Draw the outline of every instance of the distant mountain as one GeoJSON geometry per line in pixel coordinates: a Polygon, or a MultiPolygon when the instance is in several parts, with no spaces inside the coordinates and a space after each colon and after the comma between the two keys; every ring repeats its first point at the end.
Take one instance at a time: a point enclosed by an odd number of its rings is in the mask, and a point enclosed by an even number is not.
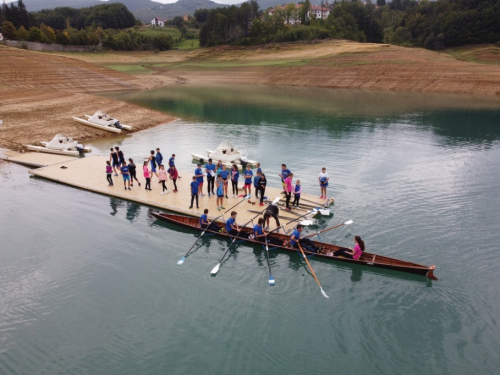
{"type": "MultiPolygon", "coordinates": [[[[133,13],[135,17],[143,22],[149,22],[154,17],[158,17],[164,19],[170,19],[176,16],[181,16],[186,14],[193,15],[196,9],[204,8],[211,9],[226,6],[223,4],[219,4],[209,0],[180,0],[175,3],[169,4],[162,4],[148,0],[109,0],[109,2],[118,2],[124,4],[133,13]]],[[[91,6],[104,3],[103,1],[95,0],[23,0],[29,12],[30,11],[38,11],[44,9],[52,9],[58,7],[66,7],[79,8],[91,6]]],[[[293,0],[257,0],[262,10],[264,10],[275,5],[280,5],[293,0]]],[[[314,4],[316,1],[312,1],[314,4]]]]}

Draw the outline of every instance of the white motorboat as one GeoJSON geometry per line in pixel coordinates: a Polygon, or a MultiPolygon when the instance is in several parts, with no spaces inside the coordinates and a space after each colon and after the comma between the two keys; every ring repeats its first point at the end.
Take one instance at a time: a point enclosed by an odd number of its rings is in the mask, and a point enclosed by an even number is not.
{"type": "Polygon", "coordinates": [[[235,164],[239,167],[245,167],[247,164],[253,167],[257,165],[257,161],[247,159],[247,152],[244,150],[240,150],[226,140],[219,145],[215,151],[206,150],[206,156],[198,154],[192,153],[191,155],[194,160],[201,160],[205,163],[210,157],[215,164],[220,160],[227,167],[231,167],[232,164],[235,164]]]}
{"type": "Polygon", "coordinates": [[[116,133],[121,133],[122,129],[128,130],[132,130],[131,126],[119,123],[120,121],[111,117],[104,112],[99,110],[93,115],[84,115],[85,119],[76,117],[73,117],[73,120],[86,125],[116,133]]]}
{"type": "Polygon", "coordinates": [[[39,142],[43,146],[26,145],[27,149],[31,151],[41,152],[64,155],[77,156],[81,155],[85,153],[91,152],[91,149],[87,148],[82,144],[77,141],[75,141],[67,135],[62,133],[58,133],[50,142],[39,142]]]}

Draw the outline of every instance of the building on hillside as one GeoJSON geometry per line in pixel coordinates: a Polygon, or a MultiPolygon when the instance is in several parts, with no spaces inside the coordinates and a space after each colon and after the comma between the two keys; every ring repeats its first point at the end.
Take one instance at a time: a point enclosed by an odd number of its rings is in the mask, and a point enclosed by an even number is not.
{"type": "Polygon", "coordinates": [[[189,19],[189,15],[184,15],[183,18],[184,21],[188,21],[189,19]]]}
{"type": "MultiPolygon", "coordinates": [[[[311,5],[307,15],[309,19],[313,18],[320,19],[325,19],[329,16],[330,12],[330,8],[326,6],[323,7],[319,6],[311,5]]],[[[285,24],[295,25],[301,23],[300,18],[300,10],[302,6],[302,3],[298,4],[295,4],[295,13],[291,15],[291,17],[285,19],[285,24]]],[[[284,13],[286,9],[286,5],[281,6],[269,9],[268,13],[270,17],[271,16],[280,11],[284,13]]]]}
{"type": "Polygon", "coordinates": [[[156,27],[154,26],[160,27],[164,27],[165,25],[165,20],[163,20],[159,18],[156,17],[151,20],[151,26],[156,27]]]}

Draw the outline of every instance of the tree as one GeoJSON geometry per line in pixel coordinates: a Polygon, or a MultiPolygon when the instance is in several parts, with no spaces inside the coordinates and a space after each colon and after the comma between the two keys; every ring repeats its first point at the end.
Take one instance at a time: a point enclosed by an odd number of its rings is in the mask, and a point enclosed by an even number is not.
{"type": "Polygon", "coordinates": [[[392,36],[391,41],[392,44],[394,44],[398,45],[410,43],[412,39],[412,36],[409,30],[405,27],[398,27],[392,36]]]}
{"type": "Polygon", "coordinates": [[[377,0],[377,5],[380,6],[385,6],[386,4],[386,0],[377,0]]]}
{"type": "Polygon", "coordinates": [[[34,26],[29,29],[29,41],[36,42],[42,42],[42,34],[39,28],[34,26]]]}
{"type": "Polygon", "coordinates": [[[2,31],[4,38],[12,40],[16,40],[17,38],[17,32],[15,27],[13,23],[8,21],[4,21],[2,24],[2,31]]]}
{"type": "Polygon", "coordinates": [[[306,25],[309,24],[310,19],[309,14],[311,5],[309,0],[305,0],[302,5],[299,12],[300,20],[302,25],[306,25]]]}
{"type": "Polygon", "coordinates": [[[49,27],[42,23],[40,26],[40,30],[42,34],[42,42],[47,44],[51,44],[55,42],[56,36],[55,31],[50,27],[49,27]]]}
{"type": "Polygon", "coordinates": [[[24,26],[22,26],[18,29],[17,34],[17,36],[18,40],[25,41],[27,41],[29,38],[29,34],[27,30],[26,30],[24,26]]]}
{"type": "Polygon", "coordinates": [[[56,43],[58,44],[65,45],[69,45],[71,41],[70,37],[67,31],[65,30],[58,32],[56,36],[56,43]]]}
{"type": "Polygon", "coordinates": [[[290,3],[285,6],[284,13],[286,23],[290,23],[294,22],[297,17],[296,11],[296,7],[295,3],[290,3]]]}
{"type": "Polygon", "coordinates": [[[29,18],[27,10],[23,0],[18,0],[17,9],[17,23],[18,23],[17,27],[23,26],[27,29],[30,25],[29,22],[29,18]]]}

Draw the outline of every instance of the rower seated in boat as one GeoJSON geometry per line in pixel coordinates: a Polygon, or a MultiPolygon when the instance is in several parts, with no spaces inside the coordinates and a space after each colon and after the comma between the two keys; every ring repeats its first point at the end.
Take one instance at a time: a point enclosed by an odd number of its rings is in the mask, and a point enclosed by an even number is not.
{"type": "Polygon", "coordinates": [[[283,245],[283,241],[279,239],[275,238],[267,232],[265,232],[263,228],[264,220],[263,218],[259,218],[258,223],[254,226],[253,231],[253,240],[265,243],[266,241],[269,243],[276,245],[283,245]]]}
{"type": "Polygon", "coordinates": [[[203,214],[200,217],[200,221],[199,219],[200,225],[200,227],[205,230],[208,230],[214,232],[218,232],[220,231],[220,227],[214,223],[209,221],[207,215],[209,210],[207,209],[205,209],[203,214]]]}
{"type": "Polygon", "coordinates": [[[320,247],[316,246],[313,242],[306,238],[301,239],[300,237],[303,229],[303,225],[302,224],[298,224],[296,228],[292,234],[290,239],[291,245],[295,248],[299,248],[298,244],[300,243],[301,247],[311,252],[317,253],[321,250],[320,247]]]}
{"type": "Polygon", "coordinates": [[[342,257],[350,259],[358,260],[361,256],[364,250],[365,250],[365,246],[364,241],[357,234],[354,238],[354,241],[355,245],[353,249],[354,250],[343,248],[342,248],[338,250],[333,253],[334,256],[342,257]]]}
{"type": "Polygon", "coordinates": [[[242,228],[236,223],[236,220],[237,212],[232,210],[230,218],[226,221],[226,230],[228,234],[242,238],[244,238],[249,237],[242,233],[241,232],[242,228]]]}
{"type": "MultiPolygon", "coordinates": [[[[279,228],[281,226],[278,217],[279,213],[279,209],[276,205],[272,204],[270,204],[264,213],[263,219],[264,219],[266,223],[266,228],[264,229],[268,230],[269,228],[270,217],[272,217],[275,219],[276,225],[279,228]]],[[[276,231],[279,232],[279,229],[276,231]]]]}

